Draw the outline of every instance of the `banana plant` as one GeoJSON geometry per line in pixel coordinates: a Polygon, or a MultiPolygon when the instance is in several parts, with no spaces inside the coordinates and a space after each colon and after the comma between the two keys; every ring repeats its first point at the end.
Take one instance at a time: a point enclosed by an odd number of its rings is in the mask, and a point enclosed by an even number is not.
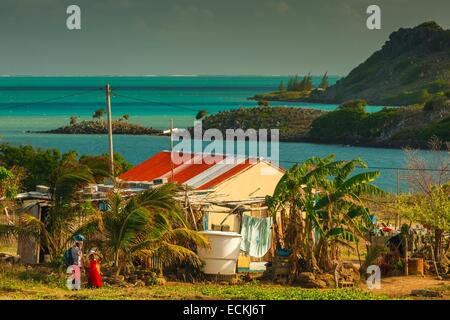
{"type": "MultiPolygon", "coordinates": [[[[311,158],[289,169],[282,178],[276,187],[273,196],[267,198],[268,207],[274,216],[274,221],[280,211],[284,232],[283,237],[276,231],[277,245],[283,244],[293,250],[292,262],[296,263],[298,254],[304,258],[310,270],[329,270],[338,258],[338,246],[350,246],[358,243],[359,239],[367,234],[371,227],[370,216],[361,199],[361,195],[368,194],[372,195],[385,193],[380,189],[371,184],[379,175],[378,171],[353,174],[356,167],[367,168],[365,163],[359,159],[348,161],[334,161],[334,154],[323,158],[311,158]]],[[[279,226],[275,225],[275,231],[279,230],[279,226]]]]}

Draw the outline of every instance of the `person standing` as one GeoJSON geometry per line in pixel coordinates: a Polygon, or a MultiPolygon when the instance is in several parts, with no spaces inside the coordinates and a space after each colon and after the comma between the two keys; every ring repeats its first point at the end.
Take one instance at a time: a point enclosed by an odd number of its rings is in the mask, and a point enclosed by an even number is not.
{"type": "Polygon", "coordinates": [[[82,265],[82,245],[80,241],[76,241],[70,250],[71,250],[72,264],[75,265],[79,266],[81,269],[82,265]]]}
{"type": "Polygon", "coordinates": [[[81,235],[76,235],[74,238],[75,242],[68,250],[66,250],[67,254],[64,254],[65,261],[68,268],[66,273],[72,274],[67,281],[67,287],[71,290],[79,290],[81,286],[81,273],[83,264],[82,245],[85,238],[81,235]]]}
{"type": "Polygon", "coordinates": [[[90,286],[93,288],[99,288],[103,286],[100,270],[100,264],[101,260],[100,256],[98,256],[94,250],[91,250],[88,257],[89,261],[89,269],[88,273],[90,286]]]}

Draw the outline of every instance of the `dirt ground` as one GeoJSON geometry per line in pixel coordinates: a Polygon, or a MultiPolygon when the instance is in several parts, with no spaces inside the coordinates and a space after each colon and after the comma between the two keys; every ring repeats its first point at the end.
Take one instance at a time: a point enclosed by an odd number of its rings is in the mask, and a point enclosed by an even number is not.
{"type": "Polygon", "coordinates": [[[439,280],[435,277],[431,276],[414,276],[413,275],[409,276],[388,277],[381,280],[381,289],[368,289],[365,283],[361,283],[360,287],[364,289],[372,292],[378,294],[385,294],[391,297],[402,297],[409,296],[412,290],[422,290],[424,289],[442,292],[443,296],[441,299],[450,299],[450,280],[439,280]]]}

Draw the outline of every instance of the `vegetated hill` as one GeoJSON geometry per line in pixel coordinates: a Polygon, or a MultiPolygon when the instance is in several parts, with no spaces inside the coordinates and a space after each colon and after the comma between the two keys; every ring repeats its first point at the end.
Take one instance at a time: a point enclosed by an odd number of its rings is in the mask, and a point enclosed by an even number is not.
{"type": "Polygon", "coordinates": [[[280,129],[280,140],[285,141],[300,141],[306,135],[309,130],[313,120],[326,113],[316,109],[308,109],[289,107],[258,107],[254,108],[243,108],[221,112],[205,118],[202,123],[203,130],[210,129],[219,129],[224,135],[227,129],[280,129]]]}
{"type": "Polygon", "coordinates": [[[433,95],[443,95],[450,90],[450,30],[444,30],[436,22],[427,22],[413,28],[402,28],[390,35],[389,39],[380,50],[374,53],[364,62],[355,68],[345,77],[329,88],[325,93],[312,95],[310,99],[317,102],[327,102],[340,103],[352,99],[364,99],[370,104],[393,105],[406,105],[426,102],[433,95]]]}
{"type": "Polygon", "coordinates": [[[336,110],[328,113],[314,120],[306,138],[314,142],[386,147],[405,147],[428,148],[428,141],[434,136],[445,142],[450,143],[450,100],[446,97],[440,97],[432,100],[423,105],[395,108],[386,108],[376,113],[367,113],[364,108],[367,103],[363,100],[357,100],[344,103],[336,110]]]}
{"type": "MultiPolygon", "coordinates": [[[[55,129],[47,131],[41,132],[43,133],[68,134],[106,134],[108,131],[107,121],[97,120],[86,121],[87,120],[75,123],[55,129]]],[[[162,131],[157,129],[144,127],[140,125],[136,124],[132,124],[124,121],[114,120],[112,123],[113,133],[116,134],[141,135],[162,135],[162,131]]]]}
{"type": "Polygon", "coordinates": [[[450,101],[448,96],[443,97],[436,97],[424,104],[419,104],[406,107],[392,108],[384,108],[378,112],[368,113],[365,109],[367,102],[363,100],[348,101],[339,106],[336,110],[328,112],[315,109],[307,109],[291,107],[273,107],[243,108],[221,112],[205,118],[202,124],[203,130],[210,129],[219,129],[225,137],[226,129],[280,129],[280,141],[314,142],[318,143],[355,145],[377,147],[387,147],[400,148],[404,147],[427,148],[429,140],[433,137],[437,137],[442,141],[450,143],[450,101]]]}

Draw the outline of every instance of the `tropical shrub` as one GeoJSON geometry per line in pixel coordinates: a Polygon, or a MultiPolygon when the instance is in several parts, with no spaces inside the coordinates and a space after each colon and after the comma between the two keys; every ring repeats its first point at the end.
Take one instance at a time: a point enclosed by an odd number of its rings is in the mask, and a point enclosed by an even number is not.
{"type": "MultiPolygon", "coordinates": [[[[282,235],[276,231],[277,246],[288,248],[292,249],[291,260],[292,278],[300,271],[298,261],[303,258],[307,271],[330,271],[335,263],[340,260],[339,247],[354,245],[357,251],[359,239],[367,237],[373,226],[363,200],[363,196],[385,194],[382,190],[370,184],[379,175],[378,171],[357,173],[352,172],[358,166],[365,169],[365,163],[358,159],[349,161],[334,161],[334,154],[324,158],[311,158],[302,163],[296,165],[287,171],[276,187],[273,196],[267,198],[269,209],[274,216],[281,212],[281,223],[282,235]]],[[[276,225],[275,230],[279,230],[280,226],[276,225]]]]}

